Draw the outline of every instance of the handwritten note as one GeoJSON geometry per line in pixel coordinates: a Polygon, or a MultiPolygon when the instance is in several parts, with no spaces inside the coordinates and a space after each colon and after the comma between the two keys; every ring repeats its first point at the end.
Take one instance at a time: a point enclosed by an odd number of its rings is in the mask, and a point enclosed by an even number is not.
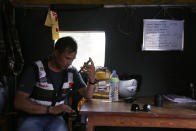
{"type": "Polygon", "coordinates": [[[143,36],[143,41],[142,50],[155,50],[159,51],[176,50],[183,50],[184,44],[184,20],[170,20],[152,19],[144,19],[143,36]]]}

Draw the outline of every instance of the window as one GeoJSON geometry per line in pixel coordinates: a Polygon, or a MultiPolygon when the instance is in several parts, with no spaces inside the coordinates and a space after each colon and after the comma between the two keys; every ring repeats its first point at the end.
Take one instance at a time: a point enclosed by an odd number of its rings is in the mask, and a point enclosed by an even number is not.
{"type": "Polygon", "coordinates": [[[88,61],[88,60],[90,56],[93,60],[95,65],[95,67],[100,66],[104,67],[105,57],[105,32],[103,31],[60,31],[59,34],[60,38],[66,36],[70,36],[74,38],[78,44],[78,50],[76,58],[73,62],[73,65],[79,70],[82,65],[83,67],[84,62],[88,61]]]}

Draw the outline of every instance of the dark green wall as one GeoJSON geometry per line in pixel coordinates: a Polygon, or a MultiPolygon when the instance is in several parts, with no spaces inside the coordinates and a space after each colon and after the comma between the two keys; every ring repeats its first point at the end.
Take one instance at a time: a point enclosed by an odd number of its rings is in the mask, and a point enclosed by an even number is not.
{"type": "MultiPolygon", "coordinates": [[[[82,31],[91,30],[93,31],[102,30],[106,32],[106,60],[105,64],[110,70],[115,69],[121,74],[126,72],[133,74],[138,74],[142,76],[142,84],[139,93],[140,96],[152,95],[159,93],[175,93],[188,95],[190,92],[188,86],[191,81],[195,82],[195,69],[196,65],[194,63],[196,52],[196,38],[195,40],[196,32],[196,13],[192,12],[190,8],[186,7],[170,8],[168,9],[169,15],[161,13],[155,18],[169,19],[174,18],[178,20],[185,20],[185,25],[184,51],[165,51],[161,52],[155,51],[148,51],[142,52],[141,49],[143,30],[143,19],[149,19],[154,17],[160,11],[160,7],[146,7],[124,8],[102,8],[102,6],[63,6],[59,7],[57,6],[53,8],[58,9],[60,30],[73,31],[82,31]]],[[[51,29],[44,26],[47,10],[47,8],[18,8],[16,10],[16,23],[22,45],[22,47],[26,65],[44,56],[51,54],[53,49],[53,41],[51,38],[51,29]]]]}

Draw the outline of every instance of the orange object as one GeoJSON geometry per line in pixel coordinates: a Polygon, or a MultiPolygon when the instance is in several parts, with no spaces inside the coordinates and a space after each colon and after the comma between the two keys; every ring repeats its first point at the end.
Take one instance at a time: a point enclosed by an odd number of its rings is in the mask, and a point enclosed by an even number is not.
{"type": "Polygon", "coordinates": [[[78,103],[77,108],[78,112],[80,110],[82,105],[83,105],[86,100],[83,96],[79,102],[78,103]]]}

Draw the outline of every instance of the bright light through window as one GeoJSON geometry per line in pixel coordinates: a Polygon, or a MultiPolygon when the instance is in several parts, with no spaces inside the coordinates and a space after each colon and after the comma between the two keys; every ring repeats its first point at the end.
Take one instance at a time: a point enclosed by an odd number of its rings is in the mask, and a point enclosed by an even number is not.
{"type": "Polygon", "coordinates": [[[88,60],[90,56],[93,60],[95,65],[95,67],[100,66],[104,67],[105,57],[105,32],[103,31],[60,31],[59,36],[60,34],[60,37],[70,36],[74,38],[78,44],[78,50],[76,58],[73,62],[72,65],[76,67],[79,70],[82,65],[83,67],[84,62],[88,61],[88,60]]]}

